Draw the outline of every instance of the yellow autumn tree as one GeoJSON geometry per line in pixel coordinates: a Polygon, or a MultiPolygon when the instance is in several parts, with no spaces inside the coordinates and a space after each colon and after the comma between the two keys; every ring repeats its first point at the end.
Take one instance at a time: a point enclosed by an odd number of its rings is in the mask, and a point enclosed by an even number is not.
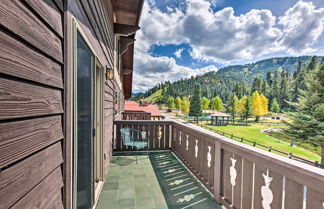
{"type": "Polygon", "coordinates": [[[189,113],[190,103],[189,99],[185,97],[184,97],[182,101],[181,110],[182,113],[186,115],[189,113]]]}
{"type": "Polygon", "coordinates": [[[262,111],[262,115],[267,115],[268,113],[268,99],[262,94],[260,95],[261,101],[262,111]]]}
{"type": "Polygon", "coordinates": [[[182,101],[180,97],[177,97],[175,100],[175,106],[178,111],[180,111],[182,103],[182,101]]]}
{"type": "Polygon", "coordinates": [[[245,110],[245,105],[247,100],[247,96],[243,96],[239,101],[237,109],[239,113],[239,114],[245,110]]]}
{"type": "Polygon", "coordinates": [[[263,108],[260,93],[259,95],[258,91],[254,91],[256,92],[253,92],[252,97],[252,103],[251,101],[252,105],[252,114],[256,117],[256,121],[259,121],[260,116],[264,115],[263,114],[263,108]]]}

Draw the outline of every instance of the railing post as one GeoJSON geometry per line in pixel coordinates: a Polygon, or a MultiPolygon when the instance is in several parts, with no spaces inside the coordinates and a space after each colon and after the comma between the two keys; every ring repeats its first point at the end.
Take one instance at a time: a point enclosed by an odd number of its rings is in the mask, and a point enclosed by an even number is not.
{"type": "Polygon", "coordinates": [[[219,141],[215,141],[215,158],[214,163],[215,161],[214,170],[214,199],[219,203],[220,203],[221,197],[222,178],[222,157],[221,144],[219,141]]]}

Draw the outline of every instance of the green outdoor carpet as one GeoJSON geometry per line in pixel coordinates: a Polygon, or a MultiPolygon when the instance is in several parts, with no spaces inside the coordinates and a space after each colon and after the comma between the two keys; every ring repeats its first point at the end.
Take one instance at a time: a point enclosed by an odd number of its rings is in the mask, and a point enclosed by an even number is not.
{"type": "Polygon", "coordinates": [[[187,208],[194,209],[212,209],[210,208],[222,209],[223,207],[217,204],[209,192],[206,191],[206,190],[196,178],[192,176],[182,163],[170,152],[151,152],[149,155],[152,165],[164,196],[167,204],[170,209],[183,209],[187,208]]]}

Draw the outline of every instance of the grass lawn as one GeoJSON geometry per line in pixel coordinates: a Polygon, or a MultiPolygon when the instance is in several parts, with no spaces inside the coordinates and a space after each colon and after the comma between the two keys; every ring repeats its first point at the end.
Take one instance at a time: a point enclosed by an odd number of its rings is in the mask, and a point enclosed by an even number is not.
{"type": "Polygon", "coordinates": [[[159,90],[153,93],[153,94],[146,98],[146,100],[150,103],[154,104],[159,97],[160,97],[162,93],[162,89],[159,89],[159,90]]]}
{"type": "MultiPolygon", "coordinates": [[[[286,142],[267,135],[263,133],[261,133],[261,130],[264,129],[271,127],[276,127],[274,126],[255,124],[251,124],[248,126],[235,126],[231,125],[225,126],[213,126],[207,125],[211,128],[224,132],[228,134],[232,134],[235,136],[244,138],[269,147],[270,146],[275,149],[277,149],[285,152],[292,153],[297,156],[309,159],[309,160],[318,161],[320,162],[320,156],[311,151],[309,151],[303,148],[297,147],[298,146],[291,147],[289,143],[286,142]]],[[[251,144],[251,143],[246,142],[246,144],[252,145],[251,144]]]]}

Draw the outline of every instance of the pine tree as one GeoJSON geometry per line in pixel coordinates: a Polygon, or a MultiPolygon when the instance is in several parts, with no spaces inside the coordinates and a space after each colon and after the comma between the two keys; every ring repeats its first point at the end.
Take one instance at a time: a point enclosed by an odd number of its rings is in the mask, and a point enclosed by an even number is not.
{"type": "Polygon", "coordinates": [[[297,140],[306,141],[317,144],[321,147],[322,157],[321,164],[324,165],[324,64],[321,64],[320,68],[314,66],[313,70],[309,70],[305,77],[306,90],[300,90],[300,95],[298,99],[298,102],[294,104],[298,112],[289,114],[292,122],[284,122],[289,126],[285,131],[290,137],[297,140]]]}
{"type": "Polygon", "coordinates": [[[272,85],[272,75],[270,71],[268,71],[266,75],[266,81],[270,88],[272,85]]]}
{"type": "Polygon", "coordinates": [[[270,95],[270,88],[268,84],[268,82],[263,82],[261,92],[263,94],[267,97],[271,96],[270,95]]]}
{"type": "Polygon", "coordinates": [[[239,102],[237,97],[236,95],[232,95],[229,101],[228,108],[227,106],[228,111],[230,114],[232,118],[233,122],[234,125],[235,118],[238,112],[238,106],[239,102]]]}
{"type": "Polygon", "coordinates": [[[297,69],[294,73],[293,77],[292,92],[292,102],[297,102],[297,99],[299,94],[298,90],[299,92],[300,85],[303,79],[301,73],[302,75],[302,65],[301,61],[298,61],[297,65],[297,69]]]}
{"type": "Polygon", "coordinates": [[[279,88],[278,73],[276,70],[274,73],[271,89],[270,91],[270,95],[271,101],[274,97],[275,98],[278,100],[279,94],[279,88]]]}
{"type": "Polygon", "coordinates": [[[317,65],[317,57],[315,56],[314,55],[311,59],[311,60],[306,69],[307,69],[307,72],[311,71],[315,69],[317,65]]]}
{"type": "Polygon", "coordinates": [[[270,111],[275,113],[279,113],[280,111],[280,105],[278,103],[276,98],[274,98],[271,103],[270,111]]]}
{"type": "Polygon", "coordinates": [[[182,101],[180,97],[177,97],[175,101],[175,106],[178,111],[180,111],[182,103],[182,101]]]}
{"type": "Polygon", "coordinates": [[[171,108],[171,112],[173,110],[175,106],[174,102],[174,98],[173,97],[169,97],[168,102],[167,100],[167,105],[170,110],[171,108]]]}
{"type": "Polygon", "coordinates": [[[238,112],[241,118],[246,121],[246,125],[247,124],[247,120],[252,116],[252,109],[251,102],[251,98],[246,96],[244,96],[239,100],[238,111],[238,112]]]}
{"type": "Polygon", "coordinates": [[[201,104],[201,90],[200,85],[196,84],[194,90],[193,96],[191,98],[190,103],[190,107],[189,116],[191,116],[196,117],[196,118],[198,122],[198,117],[203,115],[201,104]]]}
{"type": "Polygon", "coordinates": [[[189,113],[190,103],[189,99],[186,97],[184,97],[182,103],[181,108],[181,112],[186,115],[189,113]]]}
{"type": "Polygon", "coordinates": [[[202,100],[201,101],[202,109],[206,111],[207,110],[209,109],[210,100],[208,98],[204,97],[200,99],[202,100]]]}
{"type": "Polygon", "coordinates": [[[284,71],[282,71],[281,76],[280,93],[278,96],[280,106],[282,107],[280,108],[287,110],[285,109],[289,108],[289,104],[286,102],[289,100],[289,96],[288,81],[288,73],[284,71]]]}
{"type": "Polygon", "coordinates": [[[260,77],[255,77],[253,82],[251,90],[251,94],[256,91],[261,92],[262,85],[262,81],[260,77]]]}

